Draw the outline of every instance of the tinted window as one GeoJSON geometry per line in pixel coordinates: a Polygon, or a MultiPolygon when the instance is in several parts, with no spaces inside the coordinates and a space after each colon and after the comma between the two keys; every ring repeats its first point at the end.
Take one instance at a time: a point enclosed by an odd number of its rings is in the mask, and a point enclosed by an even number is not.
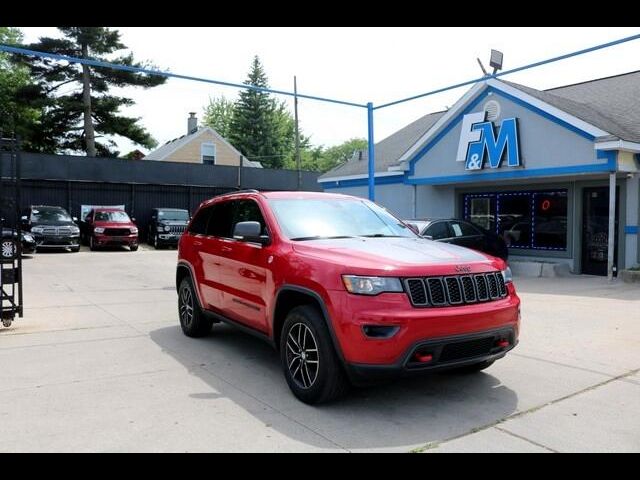
{"type": "Polygon", "coordinates": [[[465,237],[479,235],[480,233],[476,229],[476,228],[469,224],[462,222],[450,222],[450,226],[453,233],[453,236],[458,237],[465,237]]]}
{"type": "Polygon", "coordinates": [[[251,221],[260,222],[262,234],[266,234],[266,225],[258,204],[252,200],[241,200],[235,202],[236,204],[235,215],[233,225],[240,222],[251,221]]]}
{"type": "Polygon", "coordinates": [[[429,226],[425,231],[423,235],[431,236],[434,240],[446,238],[450,236],[447,225],[447,222],[437,222],[429,226]]]}
{"type": "Polygon", "coordinates": [[[211,236],[227,238],[232,238],[233,211],[234,203],[233,201],[226,201],[215,204],[211,208],[211,212],[206,232],[207,235],[211,236]]]}
{"type": "Polygon", "coordinates": [[[212,207],[207,207],[199,210],[196,215],[193,219],[190,225],[189,229],[189,233],[202,235],[206,234],[208,221],[211,213],[212,207]]]}

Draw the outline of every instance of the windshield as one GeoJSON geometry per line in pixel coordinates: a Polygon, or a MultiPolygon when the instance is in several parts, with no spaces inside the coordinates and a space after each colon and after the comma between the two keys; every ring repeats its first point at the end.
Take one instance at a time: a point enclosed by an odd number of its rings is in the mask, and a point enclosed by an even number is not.
{"type": "Polygon", "coordinates": [[[53,209],[49,208],[47,209],[32,209],[31,221],[36,223],[41,222],[72,222],[72,219],[68,213],[64,209],[60,208],[53,209]]]}
{"type": "Polygon", "coordinates": [[[175,221],[189,221],[189,216],[187,211],[158,211],[158,220],[175,221]]]}
{"type": "Polygon", "coordinates": [[[129,223],[130,221],[129,216],[125,212],[117,211],[99,211],[95,213],[95,221],[104,221],[120,223],[129,223]]]}
{"type": "Polygon", "coordinates": [[[370,202],[356,199],[338,199],[334,198],[322,199],[274,199],[269,202],[285,235],[292,240],[309,240],[323,238],[374,237],[415,237],[414,233],[399,220],[382,208],[370,202]]]}

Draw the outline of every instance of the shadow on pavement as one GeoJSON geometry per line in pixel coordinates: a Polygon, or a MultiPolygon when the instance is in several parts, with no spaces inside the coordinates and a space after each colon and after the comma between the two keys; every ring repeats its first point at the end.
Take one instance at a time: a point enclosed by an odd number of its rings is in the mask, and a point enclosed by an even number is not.
{"type": "Polygon", "coordinates": [[[191,374],[198,377],[212,388],[209,392],[190,392],[189,397],[211,402],[226,397],[284,435],[296,440],[321,447],[327,447],[327,439],[334,444],[348,449],[405,447],[408,451],[412,446],[447,439],[506,417],[516,411],[518,400],[516,393],[502,384],[499,379],[491,375],[491,368],[487,372],[466,375],[449,373],[400,380],[379,386],[353,390],[344,398],[328,405],[308,406],[298,401],[290,392],[282,374],[278,354],[266,343],[226,325],[216,324],[208,338],[194,339],[185,337],[178,326],[158,329],[150,333],[150,338],[166,352],[184,365],[191,374]],[[283,415],[274,415],[274,409],[283,415]],[[308,428],[317,434],[311,435],[308,428]]]}

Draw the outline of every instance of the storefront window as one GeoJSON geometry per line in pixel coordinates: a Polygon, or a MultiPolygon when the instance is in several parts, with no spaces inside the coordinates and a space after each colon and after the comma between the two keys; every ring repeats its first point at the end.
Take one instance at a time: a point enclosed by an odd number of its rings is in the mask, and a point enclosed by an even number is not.
{"type": "Polygon", "coordinates": [[[494,232],[503,238],[509,247],[542,250],[566,250],[567,244],[567,190],[547,191],[538,191],[503,192],[495,193],[469,194],[464,195],[465,219],[481,227],[494,232]]]}

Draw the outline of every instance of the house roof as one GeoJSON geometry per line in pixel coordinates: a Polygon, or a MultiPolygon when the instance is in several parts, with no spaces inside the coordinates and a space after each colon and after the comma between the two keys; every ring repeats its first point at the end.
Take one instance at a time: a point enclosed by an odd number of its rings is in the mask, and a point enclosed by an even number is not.
{"type": "MultiPolygon", "coordinates": [[[[445,112],[443,111],[428,114],[416,120],[400,130],[382,140],[375,144],[376,171],[387,171],[390,166],[395,165],[404,152],[420,138],[445,112]]],[[[367,172],[368,166],[368,150],[354,152],[353,156],[346,162],[338,166],[321,176],[320,179],[327,178],[361,174],[367,172]]]]}
{"type": "MultiPolygon", "coordinates": [[[[623,74],[545,90],[539,90],[504,80],[494,80],[516,89],[610,134],[597,140],[606,140],[619,139],[632,142],[640,142],[640,70],[623,74]]],[[[386,172],[390,166],[396,165],[403,154],[419,140],[446,112],[437,112],[424,116],[376,144],[376,172],[386,172]]],[[[321,176],[320,180],[367,173],[367,156],[366,151],[360,156],[356,153],[351,159],[321,176]]]]}
{"type": "MultiPolygon", "coordinates": [[[[210,127],[199,127],[196,131],[167,142],[163,145],[155,150],[154,150],[144,157],[145,160],[153,160],[160,161],[164,160],[176,151],[206,132],[212,133],[218,140],[226,145],[230,148],[240,157],[241,153],[214,129],[210,127]]],[[[259,162],[249,160],[245,158],[243,162],[243,166],[258,168],[263,168],[259,162]]]]}

